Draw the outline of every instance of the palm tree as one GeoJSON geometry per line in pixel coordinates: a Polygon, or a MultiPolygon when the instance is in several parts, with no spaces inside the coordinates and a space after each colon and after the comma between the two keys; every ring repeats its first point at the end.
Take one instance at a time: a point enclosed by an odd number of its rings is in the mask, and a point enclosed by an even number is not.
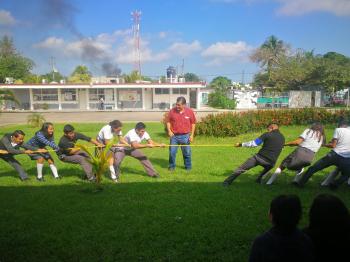
{"type": "Polygon", "coordinates": [[[259,48],[254,51],[250,57],[253,62],[255,62],[259,63],[261,67],[265,67],[265,65],[267,70],[269,81],[271,78],[271,72],[273,67],[279,64],[279,62],[282,58],[286,56],[286,55],[289,50],[289,46],[282,41],[273,35],[271,35],[271,36],[267,38],[265,42],[259,48]]]}
{"type": "Polygon", "coordinates": [[[0,106],[4,104],[4,103],[8,101],[12,101],[16,103],[17,104],[19,104],[18,100],[16,98],[13,93],[9,90],[5,89],[1,89],[0,87],[0,106]]]}

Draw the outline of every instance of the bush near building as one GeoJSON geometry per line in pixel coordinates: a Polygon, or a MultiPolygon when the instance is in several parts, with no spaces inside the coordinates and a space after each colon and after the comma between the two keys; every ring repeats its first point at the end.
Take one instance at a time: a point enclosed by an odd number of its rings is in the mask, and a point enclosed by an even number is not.
{"type": "Polygon", "coordinates": [[[227,97],[226,93],[220,90],[214,90],[216,91],[210,94],[209,93],[208,101],[208,105],[215,108],[230,109],[235,109],[237,104],[236,101],[227,97]]]}
{"type": "Polygon", "coordinates": [[[340,117],[347,117],[349,120],[350,114],[350,110],[344,110],[346,109],[338,110],[316,109],[286,109],[284,110],[259,110],[240,112],[227,112],[219,114],[212,114],[205,117],[197,124],[196,131],[197,134],[217,137],[234,136],[254,131],[259,131],[265,129],[268,123],[274,122],[284,126],[293,125],[308,125],[316,121],[325,124],[333,124],[337,122],[340,117]]]}

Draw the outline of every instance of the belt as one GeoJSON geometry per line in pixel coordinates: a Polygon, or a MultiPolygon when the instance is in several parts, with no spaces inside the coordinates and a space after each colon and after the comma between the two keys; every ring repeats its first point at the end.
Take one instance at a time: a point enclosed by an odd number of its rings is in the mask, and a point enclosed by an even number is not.
{"type": "Polygon", "coordinates": [[[190,133],[175,133],[173,134],[177,136],[178,135],[186,135],[190,133]]]}

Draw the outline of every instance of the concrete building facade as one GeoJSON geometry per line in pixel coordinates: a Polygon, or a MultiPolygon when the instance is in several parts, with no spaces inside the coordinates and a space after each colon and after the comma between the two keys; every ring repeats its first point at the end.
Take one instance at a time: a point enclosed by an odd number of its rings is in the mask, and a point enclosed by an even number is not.
{"type": "Polygon", "coordinates": [[[1,85],[0,88],[8,89],[12,91],[20,104],[9,102],[4,105],[4,109],[41,110],[39,109],[56,110],[96,110],[100,109],[101,97],[104,102],[103,110],[163,110],[171,108],[176,101],[177,97],[182,96],[186,98],[188,106],[195,109],[200,109],[202,102],[202,90],[206,88],[206,83],[140,83],[124,84],[112,83],[106,84],[93,83],[89,84],[42,84],[32,85],[22,84],[24,85],[5,84],[1,85]]]}

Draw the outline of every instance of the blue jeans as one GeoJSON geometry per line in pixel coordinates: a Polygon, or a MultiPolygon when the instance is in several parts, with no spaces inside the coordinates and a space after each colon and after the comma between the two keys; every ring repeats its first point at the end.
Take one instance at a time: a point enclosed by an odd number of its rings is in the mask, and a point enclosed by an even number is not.
{"type": "MultiPolygon", "coordinates": [[[[189,137],[190,139],[190,134],[185,134],[183,135],[175,135],[170,138],[170,145],[188,145],[190,144],[189,137]]],[[[185,168],[189,170],[192,168],[191,159],[191,147],[189,146],[181,146],[182,153],[184,161],[185,168]]],[[[176,156],[178,148],[178,146],[170,146],[169,149],[169,167],[170,169],[174,169],[176,164],[176,156]]]]}

